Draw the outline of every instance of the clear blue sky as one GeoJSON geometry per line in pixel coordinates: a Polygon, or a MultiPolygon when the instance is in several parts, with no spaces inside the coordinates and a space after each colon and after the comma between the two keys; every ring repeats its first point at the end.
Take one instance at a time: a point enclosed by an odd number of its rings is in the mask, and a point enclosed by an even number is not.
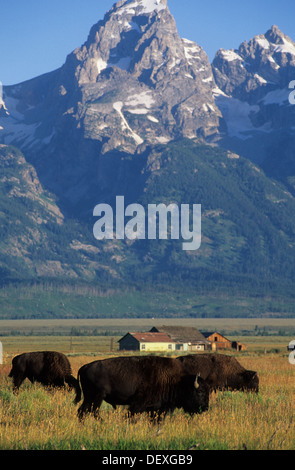
{"type": "MultiPolygon", "coordinates": [[[[1,0],[0,5],[0,80],[4,85],[15,84],[55,69],[61,66],[70,52],[85,42],[92,25],[102,18],[115,2],[110,0],[1,0]]],[[[264,34],[274,23],[295,41],[295,0],[168,0],[168,5],[175,18],[180,35],[196,42],[204,48],[211,61],[219,48],[237,48],[242,41],[251,39],[255,34],[264,34]]]]}

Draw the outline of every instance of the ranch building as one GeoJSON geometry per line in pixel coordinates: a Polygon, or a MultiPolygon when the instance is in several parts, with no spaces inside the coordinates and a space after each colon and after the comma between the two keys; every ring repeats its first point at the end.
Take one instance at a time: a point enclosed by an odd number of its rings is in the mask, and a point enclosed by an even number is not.
{"type": "Polygon", "coordinates": [[[209,340],[204,337],[204,336],[197,328],[191,327],[167,326],[164,325],[160,327],[154,327],[149,331],[154,332],[160,332],[165,334],[169,336],[176,344],[175,349],[177,351],[203,351],[211,349],[211,344],[209,340]]]}
{"type": "Polygon", "coordinates": [[[245,351],[247,350],[247,346],[246,345],[242,343],[237,341],[233,341],[232,344],[232,348],[239,352],[240,351],[245,351]]]}
{"type": "Polygon", "coordinates": [[[119,340],[119,350],[146,351],[163,351],[167,352],[172,351],[203,351],[211,348],[211,344],[196,328],[167,326],[161,327],[154,327],[148,332],[129,332],[124,337],[119,340]]]}
{"type": "Polygon", "coordinates": [[[234,349],[237,351],[242,351],[247,349],[246,345],[237,341],[231,341],[219,333],[217,332],[203,332],[204,337],[208,340],[210,341],[212,351],[223,350],[227,350],[234,349]]]}
{"type": "Polygon", "coordinates": [[[217,332],[203,332],[204,337],[208,340],[210,341],[212,351],[220,350],[224,350],[231,349],[232,347],[231,341],[224,337],[224,336],[217,332]]]}
{"type": "Polygon", "coordinates": [[[175,344],[173,340],[168,336],[164,334],[160,333],[144,332],[128,332],[124,337],[119,340],[119,350],[134,351],[145,351],[149,352],[154,351],[175,351],[175,344]]]}

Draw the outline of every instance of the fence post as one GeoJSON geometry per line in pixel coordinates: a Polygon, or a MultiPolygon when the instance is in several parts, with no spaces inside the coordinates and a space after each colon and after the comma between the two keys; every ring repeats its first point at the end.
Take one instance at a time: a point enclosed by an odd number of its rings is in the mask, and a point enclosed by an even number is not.
{"type": "Polygon", "coordinates": [[[0,342],[0,364],[3,364],[3,349],[2,342],[0,342]]]}

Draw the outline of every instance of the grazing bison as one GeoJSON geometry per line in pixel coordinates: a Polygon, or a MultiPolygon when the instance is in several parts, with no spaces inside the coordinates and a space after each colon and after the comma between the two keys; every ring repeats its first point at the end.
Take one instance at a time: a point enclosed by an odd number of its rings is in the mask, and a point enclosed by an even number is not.
{"type": "MultiPolygon", "coordinates": [[[[78,411],[78,416],[80,420],[84,417],[85,413],[93,412],[96,417],[103,399],[116,409],[116,405],[127,405],[131,415],[146,412],[151,413],[152,417],[164,415],[176,408],[180,408],[189,413],[200,413],[208,409],[209,401],[209,388],[203,379],[196,377],[196,374],[185,374],[181,362],[175,359],[152,356],[135,357],[125,357],[111,358],[92,362],[81,367],[78,373],[78,378],[83,392],[84,400],[78,411]]],[[[75,404],[81,400],[81,388],[76,395],[75,404]]]]}
{"type": "Polygon", "coordinates": [[[27,377],[33,384],[36,380],[45,386],[64,387],[65,383],[76,390],[78,383],[74,376],[73,378],[71,367],[68,359],[64,354],[57,352],[46,351],[42,352],[36,352],[24,353],[13,358],[12,363],[12,368],[9,375],[13,380],[13,385],[14,391],[17,391],[22,383],[27,377]]]}
{"type": "Polygon", "coordinates": [[[220,354],[197,354],[193,355],[189,355],[176,358],[182,365],[187,374],[199,374],[208,384],[211,390],[225,390],[223,389],[250,391],[258,392],[259,388],[259,378],[258,380],[257,372],[245,369],[234,357],[220,354]]]}

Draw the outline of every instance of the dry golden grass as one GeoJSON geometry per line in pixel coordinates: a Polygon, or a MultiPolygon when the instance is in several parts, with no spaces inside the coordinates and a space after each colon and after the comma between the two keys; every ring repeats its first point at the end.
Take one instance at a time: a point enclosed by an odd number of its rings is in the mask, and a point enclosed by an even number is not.
{"type": "MultiPolygon", "coordinates": [[[[26,381],[22,386],[18,396],[13,395],[10,380],[7,376],[10,369],[10,365],[0,366],[0,449],[56,449],[153,450],[222,449],[290,450],[295,448],[295,434],[294,429],[295,407],[294,403],[295,367],[289,364],[287,355],[272,354],[274,355],[240,356],[239,360],[246,368],[258,371],[260,379],[260,394],[233,392],[218,392],[211,395],[209,411],[191,418],[179,411],[168,417],[158,426],[151,426],[146,415],[139,416],[134,423],[127,419],[125,410],[119,407],[116,411],[104,403],[101,410],[101,420],[96,420],[90,415],[82,425],[77,418],[77,406],[73,404],[74,393],[62,391],[49,392],[38,384],[32,385],[26,381]]],[[[81,365],[101,357],[76,356],[70,358],[75,375],[81,365]]]]}

